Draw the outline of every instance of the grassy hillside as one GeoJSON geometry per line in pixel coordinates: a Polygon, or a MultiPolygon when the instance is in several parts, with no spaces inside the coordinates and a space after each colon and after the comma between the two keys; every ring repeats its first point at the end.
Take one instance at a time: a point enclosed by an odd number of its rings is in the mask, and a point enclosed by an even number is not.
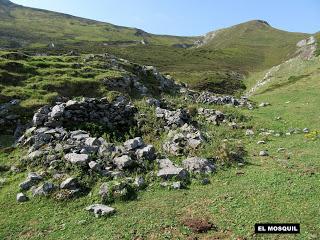
{"type": "Polygon", "coordinates": [[[309,34],[287,32],[275,29],[263,22],[256,20],[237,25],[226,29],[218,30],[212,38],[213,33],[208,33],[199,47],[190,49],[174,49],[169,47],[151,46],[145,47],[141,46],[123,47],[111,47],[106,50],[121,56],[143,64],[152,64],[157,66],[163,71],[168,72],[174,76],[179,80],[190,84],[191,87],[202,89],[210,89],[217,92],[224,93],[235,93],[236,90],[243,90],[244,86],[241,80],[250,73],[257,72],[267,69],[288,59],[296,52],[296,43],[300,40],[306,38],[309,34]]]}
{"type": "Polygon", "coordinates": [[[205,49],[222,49],[227,52],[231,53],[247,62],[248,70],[252,72],[270,67],[281,63],[284,59],[288,59],[296,51],[296,43],[300,40],[307,37],[309,34],[297,33],[293,33],[280,30],[274,28],[264,21],[258,20],[254,20],[228,28],[209,33],[205,37],[202,47],[205,49]]]}
{"type": "Polygon", "coordinates": [[[165,36],[150,34],[138,29],[117,26],[109,24],[58,13],[24,7],[13,4],[6,0],[0,0],[0,47],[23,48],[34,53],[47,53],[58,54],[74,50],[81,53],[95,53],[110,52],[129,60],[146,65],[156,65],[161,71],[170,73],[179,81],[187,83],[193,88],[202,89],[208,89],[220,93],[234,93],[245,90],[242,79],[251,72],[257,72],[278,64],[287,59],[296,51],[296,42],[308,36],[308,34],[298,33],[291,33],[275,29],[260,20],[251,21],[228,28],[209,33],[204,37],[187,37],[165,36]],[[189,48],[197,41],[204,42],[199,48],[189,48]],[[145,44],[141,43],[142,39],[145,44]]]}
{"type": "Polygon", "coordinates": [[[24,7],[2,0],[0,3],[0,39],[1,47],[46,47],[53,43],[55,47],[62,48],[66,45],[77,46],[86,46],[89,42],[93,42],[97,43],[101,46],[109,44],[122,44],[126,45],[135,44],[140,44],[143,39],[146,43],[153,44],[169,45],[180,44],[191,44],[197,38],[192,38],[169,36],[162,36],[150,34],[138,29],[123,27],[101,22],[85,19],[64,14],[24,7]]]}
{"type": "MultiPolygon", "coordinates": [[[[274,85],[283,81],[282,86],[273,89],[266,85],[266,90],[252,97],[256,102],[269,101],[270,106],[253,110],[234,110],[229,107],[214,107],[222,111],[247,116],[246,126],[252,126],[255,136],[245,136],[243,129],[230,130],[226,125],[217,126],[209,125],[201,126],[206,133],[213,136],[205,147],[204,151],[211,154],[215,152],[217,144],[225,137],[242,141],[248,152],[248,165],[221,169],[210,177],[211,184],[202,186],[195,180],[187,190],[169,191],[154,185],[141,192],[137,200],[129,202],[117,202],[113,205],[118,211],[116,215],[107,219],[96,219],[82,209],[96,201],[95,193],[99,190],[93,189],[92,194],[70,202],[60,202],[50,199],[36,199],[20,205],[14,201],[18,184],[25,179],[25,173],[12,174],[1,171],[1,177],[6,179],[1,188],[0,201],[2,208],[0,215],[0,239],[7,239],[89,239],[185,239],[189,238],[212,239],[320,239],[319,200],[319,193],[320,169],[318,148],[320,139],[318,104],[320,100],[319,93],[319,57],[309,62],[300,61],[292,64],[292,68],[284,69],[274,78],[274,85]],[[256,222],[296,222],[301,224],[301,234],[297,236],[291,235],[262,235],[256,236],[252,233],[256,222]],[[183,221],[189,217],[206,219],[216,225],[216,230],[205,233],[194,233],[183,225],[183,221]],[[290,128],[306,128],[310,128],[310,134],[298,134],[286,135],[290,128]],[[259,134],[262,128],[282,133],[281,136],[264,136],[259,134]],[[296,76],[310,75],[293,82],[286,82],[291,75],[296,76]],[[259,151],[267,149],[271,154],[267,157],[258,157],[259,151]],[[267,141],[265,145],[256,144],[261,140],[267,141]],[[284,148],[285,152],[277,152],[278,148],[284,148]],[[275,119],[281,117],[280,121],[275,119]]],[[[7,150],[0,153],[0,165],[17,165],[23,152],[7,150]]],[[[175,102],[180,106],[190,106],[190,103],[171,95],[168,100],[175,102]]],[[[148,138],[159,147],[159,139],[148,138]]],[[[144,103],[136,99],[135,104],[141,108],[144,103]]],[[[147,109],[146,115],[153,114],[153,110],[147,109]]]]}

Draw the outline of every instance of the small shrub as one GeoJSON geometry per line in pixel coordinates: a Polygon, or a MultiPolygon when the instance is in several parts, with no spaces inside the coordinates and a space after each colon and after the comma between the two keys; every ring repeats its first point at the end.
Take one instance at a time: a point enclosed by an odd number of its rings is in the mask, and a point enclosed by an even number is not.
{"type": "Polygon", "coordinates": [[[236,163],[243,163],[245,162],[245,158],[247,155],[247,153],[242,144],[238,143],[235,143],[225,142],[223,143],[222,143],[218,150],[217,155],[217,161],[220,165],[225,166],[230,166],[236,163]]]}
{"type": "Polygon", "coordinates": [[[187,108],[188,112],[190,115],[190,116],[195,117],[196,116],[198,112],[197,107],[193,106],[191,106],[187,108]]]}

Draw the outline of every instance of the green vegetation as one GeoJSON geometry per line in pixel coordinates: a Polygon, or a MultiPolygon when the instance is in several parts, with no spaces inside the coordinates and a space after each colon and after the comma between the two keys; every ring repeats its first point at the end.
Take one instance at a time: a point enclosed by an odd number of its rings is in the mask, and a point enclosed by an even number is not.
{"type": "MultiPolygon", "coordinates": [[[[201,185],[202,176],[195,178],[187,189],[175,191],[161,188],[157,181],[136,195],[130,185],[128,192],[120,196],[110,196],[106,201],[116,208],[117,213],[109,218],[96,219],[84,210],[88,205],[102,201],[97,192],[104,178],[96,183],[82,175],[81,169],[68,169],[74,174],[82,177],[82,185],[92,188],[89,194],[75,199],[48,198],[33,198],[28,202],[22,204],[15,201],[19,183],[25,179],[27,171],[38,170],[35,161],[32,168],[23,161],[27,149],[9,147],[14,140],[12,136],[0,133],[0,239],[184,239],[196,237],[202,239],[320,239],[319,190],[320,154],[319,149],[320,133],[319,122],[320,56],[308,61],[294,59],[284,64],[273,75],[270,82],[258,89],[252,97],[256,103],[271,102],[270,106],[249,110],[224,106],[210,106],[189,101],[178,95],[161,95],[177,107],[187,108],[195,120],[200,121],[199,128],[207,136],[207,142],[191,155],[217,159],[218,171],[209,177],[210,185],[201,185]],[[297,236],[281,235],[253,235],[254,224],[261,222],[301,222],[301,234],[297,236]],[[198,107],[213,108],[229,115],[240,125],[235,129],[224,123],[218,126],[209,123],[202,117],[196,116],[198,107]],[[186,219],[207,219],[218,228],[207,233],[194,233],[183,224],[186,219]],[[310,133],[285,135],[292,128],[310,128],[310,133]],[[281,136],[258,134],[268,129],[273,130],[281,136]],[[11,166],[22,167],[22,172],[15,173],[8,171],[11,166]],[[244,136],[247,128],[253,128],[255,136],[244,136]],[[268,150],[270,156],[259,157],[260,150],[268,150]],[[262,140],[266,141],[263,146],[256,143],[262,140]]],[[[122,69],[113,68],[111,59],[105,59],[99,55],[94,57],[89,53],[102,53],[107,52],[140,64],[155,65],[164,73],[170,74],[179,81],[184,82],[193,88],[224,93],[240,94],[263,78],[268,68],[290,58],[295,51],[296,42],[310,35],[298,33],[290,33],[278,30],[261,21],[253,21],[218,31],[213,38],[211,33],[204,39],[206,43],[202,47],[185,49],[172,46],[181,43],[191,44],[200,38],[177,37],[152,35],[136,29],[126,28],[56,13],[17,6],[5,0],[0,0],[0,44],[9,48],[21,48],[31,56],[9,50],[0,52],[0,104],[16,98],[23,100],[11,110],[22,116],[24,122],[28,121],[39,106],[52,103],[60,97],[114,97],[120,93],[107,88],[103,81],[116,80],[135,73],[135,63],[121,62],[122,69]],[[45,53],[49,56],[34,56],[33,53],[45,53]],[[149,44],[140,44],[143,39],[149,44]],[[48,47],[53,42],[54,48],[48,47]]],[[[162,145],[168,134],[157,130],[162,122],[155,118],[155,109],[148,106],[143,99],[130,92],[121,92],[129,96],[142,114],[144,123],[139,132],[146,143],[154,145],[157,151],[162,153],[162,145]]],[[[124,139],[116,138],[98,125],[88,123],[81,127],[97,136],[101,135],[109,141],[117,142],[124,139]]],[[[153,79],[147,77],[141,80],[158,95],[153,79]]],[[[180,163],[184,158],[168,155],[173,162],[180,163]]],[[[122,138],[137,136],[136,128],[122,138]]],[[[320,33],[315,36],[320,42],[320,33]]],[[[151,173],[147,178],[155,179],[151,173]]],[[[112,188],[117,188],[116,182],[112,188]]]]}
{"type": "Polygon", "coordinates": [[[162,72],[170,73],[179,81],[188,83],[192,87],[198,89],[207,89],[221,93],[235,93],[244,89],[242,79],[250,73],[264,70],[278,64],[287,59],[294,53],[298,41],[309,36],[308,34],[286,32],[275,29],[260,20],[255,20],[217,31],[213,38],[211,32],[205,37],[187,37],[165,36],[150,34],[138,29],[127,28],[52,12],[23,7],[13,4],[0,3],[1,18],[6,21],[0,21],[0,42],[3,42],[2,46],[10,48],[22,48],[33,53],[45,52],[56,55],[64,52],[75,51],[81,53],[98,53],[109,52],[140,64],[157,66],[162,72]],[[206,43],[200,47],[183,48],[182,45],[191,46],[198,40],[202,40],[206,43]],[[140,43],[143,39],[146,45],[140,43]]]}
{"type": "MultiPolygon", "coordinates": [[[[192,236],[202,239],[218,237],[222,239],[252,238],[254,224],[258,222],[300,222],[302,231],[298,239],[318,239],[320,235],[319,203],[318,198],[320,194],[318,185],[320,168],[318,147],[320,139],[314,133],[319,130],[318,122],[319,116],[318,108],[319,96],[319,72],[313,72],[319,67],[319,58],[309,62],[298,61],[289,69],[281,71],[275,77],[273,85],[283,80],[282,75],[303,76],[308,75],[308,77],[292,77],[295,81],[267,91],[255,95],[253,99],[258,102],[269,101],[271,106],[250,111],[218,106],[218,109],[242,119],[247,127],[252,126],[256,136],[244,136],[244,129],[232,130],[227,125],[215,126],[206,123],[200,128],[213,138],[197,153],[208,157],[216,155],[222,140],[226,138],[241,141],[247,151],[246,164],[241,167],[236,165],[226,168],[220,168],[217,173],[210,177],[211,184],[202,186],[196,179],[187,190],[169,191],[154,185],[139,193],[137,199],[128,202],[116,201],[113,205],[118,211],[116,215],[107,219],[96,219],[83,210],[88,205],[99,200],[96,196],[99,184],[92,191],[93,195],[62,202],[50,199],[35,199],[23,204],[18,204],[14,200],[18,184],[25,178],[25,173],[13,174],[1,173],[7,180],[1,188],[0,203],[3,207],[0,220],[0,239],[63,239],[67,238],[122,239],[142,238],[147,239],[185,239],[192,236]],[[193,233],[181,223],[190,217],[211,220],[217,227],[217,231],[200,234],[193,233]],[[289,136],[283,135],[290,128],[306,128],[311,130],[310,134],[296,134],[289,136]],[[257,135],[260,128],[269,129],[282,133],[281,137],[257,135]],[[264,149],[269,149],[270,157],[258,157],[258,152],[264,149]],[[258,140],[265,140],[267,145],[256,145],[258,140]],[[277,152],[277,148],[285,148],[285,152],[277,152]],[[279,115],[282,120],[274,120],[279,115]]],[[[10,165],[19,164],[21,151],[8,152],[2,151],[0,165],[10,165]]],[[[142,136],[159,149],[163,138],[152,134],[152,129],[145,129],[142,136]]],[[[154,120],[153,114],[140,99],[134,102],[146,116],[147,122],[151,124],[154,120]]],[[[262,235],[257,239],[296,239],[296,236],[282,235],[266,236],[262,235]]],[[[183,101],[176,97],[167,97],[171,101],[176,102],[177,106],[186,106],[201,107],[183,101]]],[[[169,157],[176,161],[181,159],[169,157]]],[[[229,155],[222,152],[222,156],[229,155]]]]}

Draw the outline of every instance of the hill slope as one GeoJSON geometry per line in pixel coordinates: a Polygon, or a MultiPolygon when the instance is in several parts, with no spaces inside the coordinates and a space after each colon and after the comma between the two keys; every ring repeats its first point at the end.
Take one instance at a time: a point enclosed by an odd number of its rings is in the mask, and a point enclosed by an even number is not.
{"type": "Polygon", "coordinates": [[[2,47],[44,47],[53,44],[58,46],[69,45],[77,45],[84,46],[88,42],[97,42],[102,45],[113,44],[141,44],[142,40],[144,43],[170,45],[177,44],[191,44],[195,38],[189,38],[170,36],[162,36],[147,33],[139,29],[117,26],[112,24],[95,21],[64,14],[43,10],[25,7],[17,5],[5,0],[0,0],[0,42],[2,47]]]}
{"type": "Polygon", "coordinates": [[[187,83],[193,88],[203,90],[207,89],[219,93],[233,93],[244,90],[244,85],[242,81],[249,73],[262,71],[289,59],[296,50],[296,43],[310,35],[301,33],[290,33],[273,28],[263,21],[257,20],[244,23],[228,28],[209,33],[203,37],[187,37],[165,36],[150,34],[138,29],[123,27],[91,20],[75,17],[69,15],[19,6],[6,0],[0,0],[0,47],[7,48],[22,48],[33,53],[46,53],[59,54],[73,50],[83,53],[98,53],[109,52],[126,59],[145,65],[154,65],[164,72],[171,74],[179,81],[187,83]]]}

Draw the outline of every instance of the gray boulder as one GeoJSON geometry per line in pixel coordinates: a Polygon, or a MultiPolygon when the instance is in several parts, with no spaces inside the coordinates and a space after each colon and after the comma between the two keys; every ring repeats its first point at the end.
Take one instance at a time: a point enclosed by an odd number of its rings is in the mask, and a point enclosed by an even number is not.
{"type": "Polygon", "coordinates": [[[189,171],[196,173],[210,173],[214,172],[215,168],[214,164],[209,161],[209,160],[203,158],[195,157],[191,157],[193,158],[188,158],[182,162],[182,166],[189,171]]]}
{"type": "Polygon", "coordinates": [[[60,188],[63,189],[73,190],[78,188],[78,182],[76,178],[71,177],[65,180],[60,184],[60,188]]]}
{"type": "Polygon", "coordinates": [[[89,164],[90,169],[92,169],[92,170],[97,172],[101,171],[102,168],[100,164],[94,161],[91,161],[89,164]]]}
{"type": "Polygon", "coordinates": [[[36,182],[29,180],[27,180],[19,184],[20,189],[24,191],[28,190],[37,183],[34,183],[36,182]]]}
{"type": "Polygon", "coordinates": [[[87,211],[92,212],[94,213],[95,217],[108,216],[109,216],[115,213],[115,209],[111,207],[101,204],[94,204],[86,208],[87,211]]]}
{"type": "Polygon", "coordinates": [[[52,118],[58,118],[64,115],[63,114],[65,108],[63,104],[59,104],[61,105],[55,105],[52,109],[50,114],[52,118]]]}
{"type": "Polygon", "coordinates": [[[141,137],[139,137],[132,139],[128,140],[123,144],[126,150],[131,151],[129,150],[134,150],[138,148],[143,146],[144,144],[144,143],[141,137]]]}
{"type": "Polygon", "coordinates": [[[269,156],[269,153],[267,151],[263,150],[261,152],[260,150],[259,156],[269,156]]]}
{"type": "Polygon", "coordinates": [[[85,140],[85,144],[90,147],[100,146],[101,144],[100,140],[98,138],[94,138],[90,137],[85,140]]]}
{"type": "Polygon", "coordinates": [[[38,187],[33,189],[32,192],[34,197],[35,196],[46,196],[50,194],[50,193],[54,191],[55,187],[53,183],[47,182],[38,187]]]}
{"type": "Polygon", "coordinates": [[[119,169],[123,169],[131,167],[134,163],[134,162],[131,157],[127,155],[122,155],[124,156],[114,158],[113,163],[114,161],[114,163],[117,167],[119,169]]]}
{"type": "Polygon", "coordinates": [[[85,154],[69,153],[64,156],[64,159],[74,164],[75,164],[83,166],[87,164],[89,160],[89,155],[85,154]]]}
{"type": "Polygon", "coordinates": [[[29,198],[23,193],[18,193],[16,197],[16,200],[19,202],[25,202],[29,200],[29,198]]]}
{"type": "Polygon", "coordinates": [[[185,169],[176,167],[167,167],[169,168],[160,169],[157,174],[157,176],[162,178],[165,179],[169,179],[173,177],[177,177],[178,179],[185,180],[187,179],[189,175],[187,171],[185,169]]]}
{"type": "Polygon", "coordinates": [[[35,181],[39,181],[43,179],[43,177],[37,173],[33,172],[30,172],[27,177],[27,180],[35,181]]]}
{"type": "Polygon", "coordinates": [[[162,178],[165,179],[169,179],[173,177],[175,177],[179,179],[184,180],[188,179],[189,175],[188,171],[185,170],[185,169],[177,167],[168,159],[159,159],[158,162],[160,170],[158,171],[157,176],[162,178]]]}
{"type": "Polygon", "coordinates": [[[156,156],[155,151],[155,149],[153,145],[147,145],[147,146],[140,149],[136,150],[136,154],[138,158],[138,159],[149,160],[149,161],[151,160],[155,160],[156,156]]]}

